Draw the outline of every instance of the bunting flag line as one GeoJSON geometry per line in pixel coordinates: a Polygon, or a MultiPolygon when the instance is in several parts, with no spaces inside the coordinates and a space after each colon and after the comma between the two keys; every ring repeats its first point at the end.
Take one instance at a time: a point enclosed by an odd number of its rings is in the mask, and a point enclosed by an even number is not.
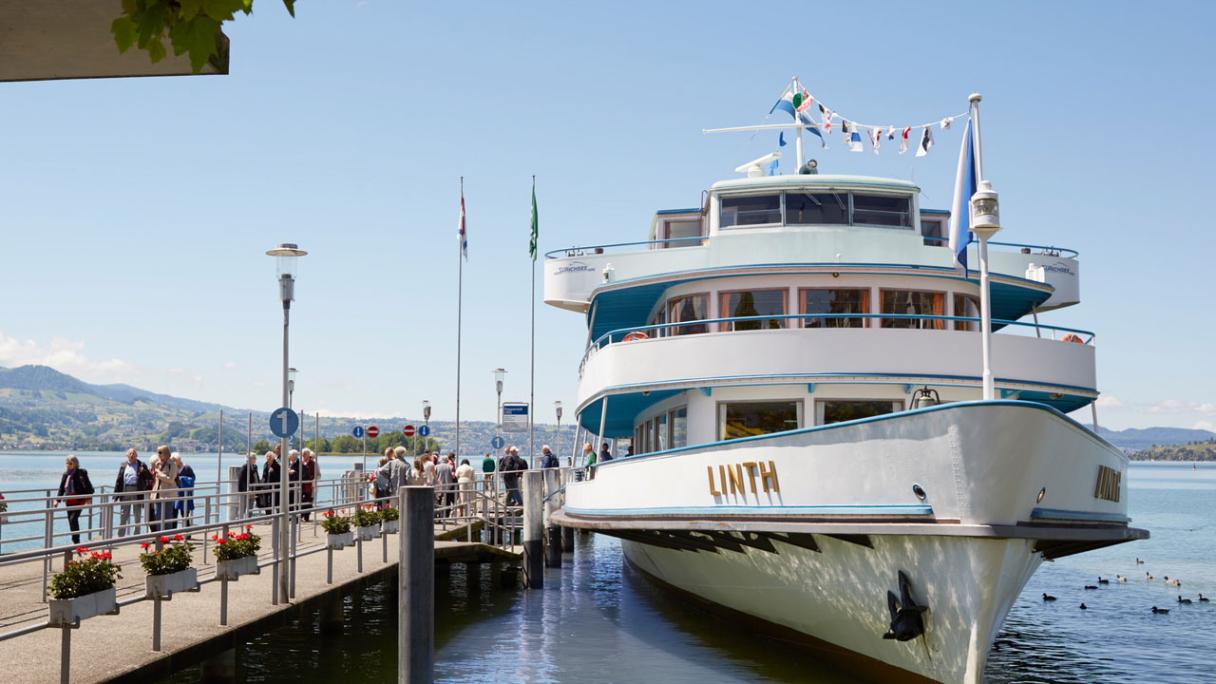
{"type": "Polygon", "coordinates": [[[910,127],[904,127],[900,133],[899,154],[902,155],[907,152],[909,145],[909,136],[911,129],[910,127]]]}
{"type": "Polygon", "coordinates": [[[877,127],[870,129],[870,140],[873,153],[877,155],[878,154],[883,134],[883,130],[877,127]]]}
{"type": "Polygon", "coordinates": [[[847,143],[850,151],[853,152],[863,152],[863,146],[860,132],[856,124],[851,124],[847,143]]]}
{"type": "Polygon", "coordinates": [[[789,84],[782,96],[773,106],[770,110],[769,115],[779,109],[789,113],[794,120],[805,125],[807,131],[820,138],[822,145],[827,146],[817,124],[809,113],[810,105],[814,100],[805,89],[796,90],[789,84]]]}
{"type": "Polygon", "coordinates": [[[921,157],[926,156],[934,143],[930,126],[924,127],[920,142],[915,157],[921,157]]]}

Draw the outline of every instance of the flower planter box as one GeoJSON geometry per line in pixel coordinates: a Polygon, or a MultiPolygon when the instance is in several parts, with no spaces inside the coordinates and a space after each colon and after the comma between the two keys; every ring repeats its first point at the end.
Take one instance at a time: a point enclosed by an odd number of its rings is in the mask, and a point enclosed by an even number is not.
{"type": "Polygon", "coordinates": [[[339,550],[343,548],[354,544],[354,532],[350,531],[342,534],[326,534],[326,548],[339,550]]]}
{"type": "Polygon", "coordinates": [[[400,519],[396,520],[388,520],[382,521],[382,533],[389,534],[398,533],[400,526],[400,519]]]}
{"type": "Polygon", "coordinates": [[[216,575],[217,579],[226,579],[231,581],[235,581],[242,575],[254,575],[261,574],[256,555],[252,555],[230,560],[225,560],[217,561],[217,568],[216,575]]]}
{"type": "Polygon", "coordinates": [[[356,528],[359,539],[365,541],[373,539],[379,535],[380,527],[377,523],[376,525],[360,526],[356,528]]]}
{"type": "Polygon", "coordinates": [[[198,590],[197,569],[193,568],[188,568],[179,572],[161,575],[147,575],[146,580],[146,597],[153,599],[166,599],[171,597],[173,593],[198,590]]]}
{"type": "Polygon", "coordinates": [[[78,620],[82,620],[102,614],[114,614],[118,613],[115,588],[111,588],[78,597],[65,599],[53,599],[49,601],[49,624],[53,626],[74,625],[78,620]]]}

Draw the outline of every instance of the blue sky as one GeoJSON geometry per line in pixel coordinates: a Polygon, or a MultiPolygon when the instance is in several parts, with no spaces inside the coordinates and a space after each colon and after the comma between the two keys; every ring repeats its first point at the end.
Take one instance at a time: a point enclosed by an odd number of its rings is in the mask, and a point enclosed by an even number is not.
{"type": "MultiPolygon", "coordinates": [[[[1049,315],[1045,321],[1096,330],[1104,425],[1216,425],[1215,307],[1211,297],[1213,143],[1213,5],[1196,2],[1155,9],[1133,2],[864,4],[718,3],[407,3],[381,0],[302,2],[293,21],[276,1],[259,0],[257,14],[231,24],[231,76],[0,84],[0,196],[4,210],[0,290],[0,366],[43,361],[91,381],[126,382],[169,393],[265,410],[277,406],[280,322],[270,245],[290,239],[307,248],[293,318],[293,364],[301,369],[296,406],[333,415],[417,415],[421,399],[433,400],[437,420],[454,417],[457,178],[465,175],[471,247],[466,269],[463,417],[490,420],[495,409],[491,369],[508,368],[506,399],[527,399],[529,280],[527,241],[530,179],[537,174],[542,251],[577,244],[643,239],[655,208],[695,206],[704,188],[772,147],[772,135],[703,136],[701,128],[759,122],[790,75],[798,74],[815,95],[859,121],[920,122],[965,110],[968,92],[984,92],[985,172],[1002,195],[1003,240],[1059,244],[1081,251],[1083,305],[1049,315]]],[[[818,154],[822,171],[910,177],[924,188],[923,206],[949,206],[958,131],[945,133],[929,157],[850,155],[839,143],[818,154]]],[[[555,398],[572,404],[584,330],[579,316],[541,306],[537,310],[537,402],[544,420],[555,398]]]]}

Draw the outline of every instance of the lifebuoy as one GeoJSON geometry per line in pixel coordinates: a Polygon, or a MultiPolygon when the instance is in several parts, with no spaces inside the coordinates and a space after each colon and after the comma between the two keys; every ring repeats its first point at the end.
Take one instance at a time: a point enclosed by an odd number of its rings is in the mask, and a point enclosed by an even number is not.
{"type": "Polygon", "coordinates": [[[623,341],[628,342],[640,340],[645,340],[649,337],[646,332],[638,331],[631,331],[624,336],[623,341]]]}
{"type": "Polygon", "coordinates": [[[1069,333],[1062,337],[1061,341],[1070,343],[1085,344],[1084,340],[1079,336],[1073,333],[1069,333]]]}

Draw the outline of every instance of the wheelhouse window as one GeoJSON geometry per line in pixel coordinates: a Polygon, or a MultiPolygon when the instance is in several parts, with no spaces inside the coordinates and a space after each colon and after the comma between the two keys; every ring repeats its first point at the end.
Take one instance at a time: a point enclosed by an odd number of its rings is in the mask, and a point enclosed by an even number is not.
{"type": "MultiPolygon", "coordinates": [[[[781,289],[773,290],[755,290],[720,293],[720,308],[721,318],[765,316],[781,316],[785,315],[786,290],[781,289]]],[[[719,324],[722,331],[736,331],[784,328],[784,319],[779,318],[726,322],[719,324]]]]}
{"type": "Polygon", "coordinates": [[[903,407],[903,401],[881,400],[825,400],[816,402],[819,423],[823,425],[866,418],[901,411],[903,407]]]}
{"type": "Polygon", "coordinates": [[[696,240],[690,239],[702,235],[702,223],[700,219],[675,219],[663,221],[662,239],[673,241],[660,244],[660,248],[668,248],[692,246],[699,244],[696,240]]]}
{"type": "Polygon", "coordinates": [[[785,193],[786,225],[849,225],[849,193],[829,193],[785,193]]]}
{"type": "MultiPolygon", "coordinates": [[[[882,314],[937,316],[944,315],[944,293],[940,292],[901,290],[884,290],[880,293],[882,314]]],[[[881,328],[944,329],[943,320],[909,318],[882,318],[881,328]]]]}
{"type": "MultiPolygon", "coordinates": [[[[670,298],[667,305],[668,319],[669,323],[686,323],[693,321],[705,320],[708,316],[708,294],[701,293],[674,297],[670,298]]],[[[698,334],[708,332],[708,325],[704,324],[674,326],[668,329],[670,335],[698,334]]]]}
{"type": "Polygon", "coordinates": [[[729,440],[796,429],[801,425],[800,412],[802,401],[756,401],[756,402],[719,403],[720,440],[729,440]]]}
{"type": "Polygon", "coordinates": [[[947,217],[941,214],[927,215],[922,213],[920,219],[921,229],[921,233],[924,238],[924,245],[929,246],[939,246],[943,247],[948,246],[946,238],[946,229],[947,217]]]}
{"type": "MultiPolygon", "coordinates": [[[[960,294],[954,294],[953,297],[954,316],[958,317],[979,318],[980,314],[979,302],[978,298],[970,295],[960,294]]],[[[977,321],[954,321],[954,330],[977,331],[980,327],[977,321]]]]}
{"type": "Polygon", "coordinates": [[[720,199],[720,217],[719,224],[721,228],[728,228],[740,226],[769,225],[780,225],[782,221],[781,198],[780,193],[768,195],[728,196],[720,199]]]}
{"type": "Polygon", "coordinates": [[[912,228],[910,197],[893,195],[872,195],[853,193],[853,224],[899,227],[904,228],[912,228]]]}
{"type": "MultiPolygon", "coordinates": [[[[801,289],[800,293],[802,314],[869,314],[869,289],[801,289]]],[[[809,318],[801,320],[803,327],[812,328],[857,328],[866,327],[866,319],[861,317],[855,318],[837,318],[809,318]]]]}

